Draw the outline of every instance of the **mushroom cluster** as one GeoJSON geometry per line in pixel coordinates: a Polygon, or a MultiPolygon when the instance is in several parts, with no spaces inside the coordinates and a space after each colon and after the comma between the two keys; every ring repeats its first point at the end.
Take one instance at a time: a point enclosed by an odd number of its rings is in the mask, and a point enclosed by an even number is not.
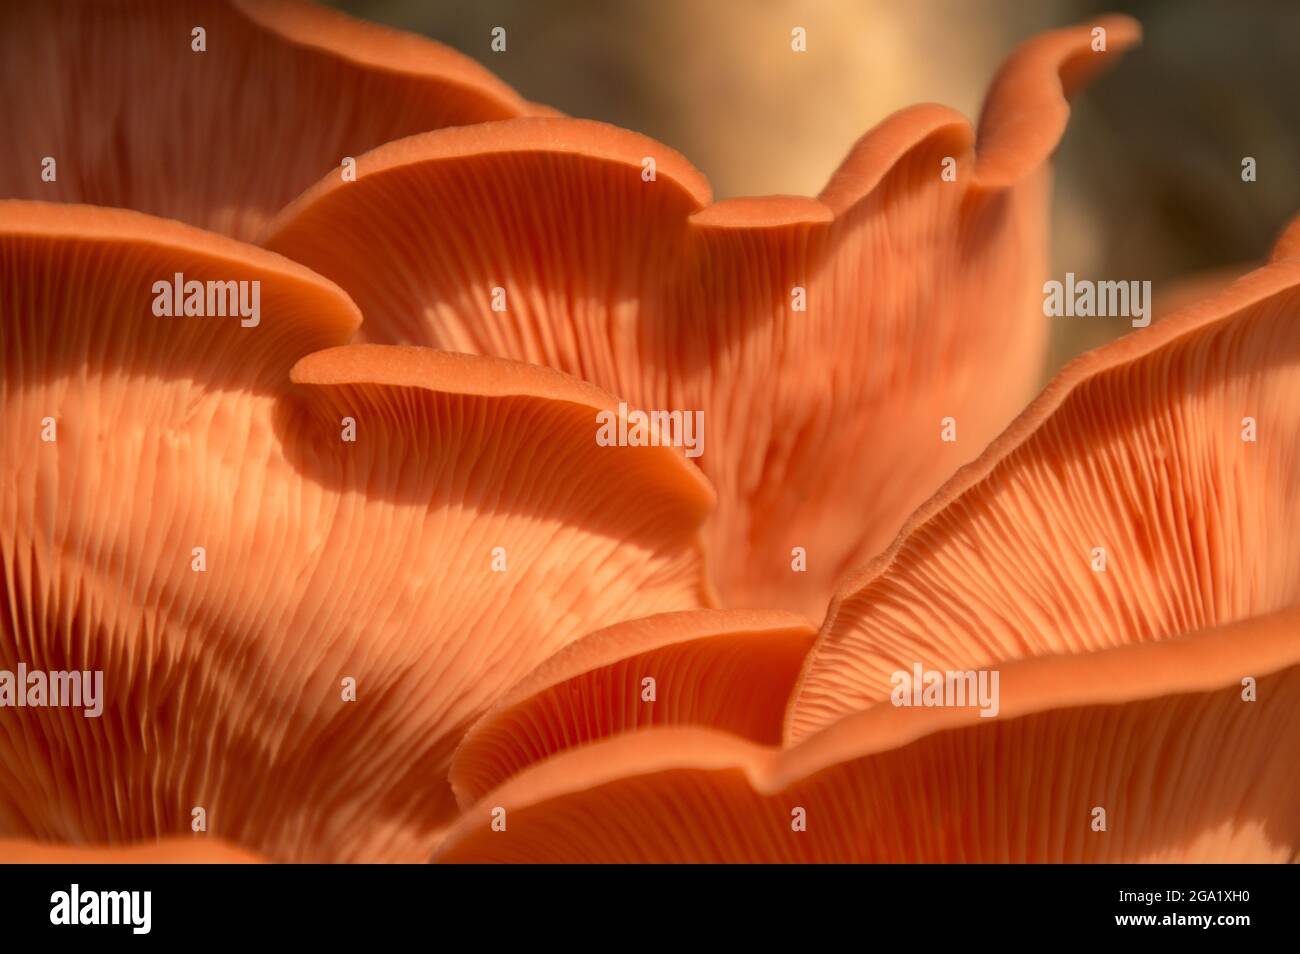
{"type": "Polygon", "coordinates": [[[627,861],[1269,861],[1294,859],[1300,838],[1300,224],[1283,235],[1269,263],[1073,362],[1034,399],[1044,362],[1050,162],[1075,92],[1140,38],[1134,21],[1115,15],[1034,37],[1011,56],[992,84],[977,127],[940,105],[905,108],[862,137],[819,195],[713,199],[707,180],[680,154],[644,136],[532,104],[455,51],[297,0],[53,0],[0,6],[0,450],[0,673],[28,672],[78,692],[103,679],[93,711],[0,680],[0,859],[336,862],[627,861]]]}

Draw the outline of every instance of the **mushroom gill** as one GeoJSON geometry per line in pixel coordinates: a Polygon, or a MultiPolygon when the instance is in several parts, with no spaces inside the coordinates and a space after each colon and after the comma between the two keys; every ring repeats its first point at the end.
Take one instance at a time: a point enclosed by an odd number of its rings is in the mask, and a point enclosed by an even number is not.
{"type": "Polygon", "coordinates": [[[1091,24],[1041,35],[1012,56],[993,85],[976,136],[965,117],[937,105],[906,108],[863,137],[817,199],[777,195],[712,203],[706,179],[674,150],[633,133],[585,120],[527,118],[438,131],[384,145],[359,159],[356,182],[328,176],[271,223],[262,242],[339,282],[368,316],[363,335],[369,341],[412,343],[543,363],[594,382],[647,411],[702,411],[707,439],[697,462],[719,492],[719,508],[710,526],[710,570],[725,604],[820,613],[838,575],[888,544],[903,517],[1009,422],[1038,383],[1047,333],[1040,306],[1047,240],[1048,160],[1069,116],[1066,97],[1138,39],[1138,26],[1127,17],[1104,17],[1091,24]],[[1109,33],[1105,51],[1092,50],[1093,25],[1109,33]]]}
{"type": "Polygon", "coordinates": [[[44,0],[38,3],[0,3],[0,85],[7,91],[0,108],[0,197],[76,202],[127,208],[172,218],[250,240],[279,209],[327,172],[342,178],[343,162],[392,139],[443,127],[553,111],[528,103],[476,62],[440,44],[362,21],[301,0],[44,0]]]}
{"type": "Polygon", "coordinates": [[[704,729],[653,728],[563,753],[526,769],[461,816],[434,858],[442,862],[1273,862],[1293,860],[1300,851],[1300,809],[1294,797],[1300,776],[1300,610],[1294,609],[1162,642],[1120,646],[1077,657],[1039,657],[1010,662],[1001,672],[1001,711],[992,719],[961,708],[901,709],[881,702],[783,751],[704,729]],[[1246,679],[1257,696],[1247,701],[1246,679]]]}
{"type": "Polygon", "coordinates": [[[1300,257],[1291,257],[1300,221],[1282,239],[1273,260],[1200,304],[1081,357],[1065,369],[1006,432],[911,517],[892,548],[843,582],[805,666],[788,718],[788,740],[797,741],[842,717],[890,695],[891,673],[912,668],[966,670],[1029,656],[1085,653],[1128,643],[1158,640],[1300,604],[1300,374],[1300,257]]]}
{"type": "Polygon", "coordinates": [[[619,623],[571,643],[506,692],[464,738],[451,764],[450,779],[459,804],[465,808],[519,770],[564,749],[654,725],[697,725],[725,731],[764,744],[779,744],[787,701],[816,630],[800,617],[779,611],[699,610],[665,614],[619,623]]]}
{"type": "Polygon", "coordinates": [[[66,708],[9,708],[0,721],[0,837],[109,845],[189,832],[201,808],[208,832],[277,860],[404,860],[427,857],[456,807],[445,775],[454,746],[495,697],[568,642],[617,620],[710,605],[700,530],[713,498],[706,481],[671,447],[599,447],[594,416],[616,402],[596,388],[549,370],[499,359],[384,346],[331,347],[351,337],[360,316],[338,287],[278,255],[171,221],[99,207],[0,201],[0,451],[0,669],[103,672],[103,712],[97,719],[66,708]],[[193,284],[200,310],[224,289],[261,289],[256,323],[240,314],[159,316],[159,297],[193,284]]]}

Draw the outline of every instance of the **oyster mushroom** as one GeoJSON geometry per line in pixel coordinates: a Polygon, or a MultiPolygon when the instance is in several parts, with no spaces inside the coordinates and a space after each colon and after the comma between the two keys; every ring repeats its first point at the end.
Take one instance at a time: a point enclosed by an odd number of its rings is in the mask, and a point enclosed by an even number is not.
{"type": "Polygon", "coordinates": [[[0,445],[6,463],[0,481],[0,669],[104,672],[103,712],[97,719],[68,708],[11,708],[0,717],[0,837],[111,844],[186,833],[201,807],[209,832],[275,860],[403,860],[426,857],[456,810],[445,772],[459,736],[506,689],[567,642],[620,619],[710,605],[699,528],[713,500],[707,482],[674,448],[597,446],[594,415],[616,403],[596,388],[549,370],[499,359],[384,346],[329,347],[349,338],[360,316],[335,285],[272,253],[174,222],[120,210],[14,201],[0,203],[0,445]],[[260,282],[260,320],[250,327],[239,316],[158,316],[156,292],[180,274],[185,283],[260,282]]]}
{"type": "Polygon", "coordinates": [[[1295,256],[1299,221],[1279,241],[1272,262],[1231,284],[1216,296],[1075,360],[977,461],[958,474],[910,518],[892,548],[842,583],[805,668],[789,715],[788,738],[794,742],[858,709],[889,696],[891,673],[920,662],[929,670],[972,669],[1028,656],[1084,653],[1127,643],[1158,640],[1300,604],[1300,507],[1300,286],[1300,256],[1295,256]]]}
{"type": "Polygon", "coordinates": [[[117,2],[48,1],[0,5],[0,83],[8,93],[0,107],[0,197],[76,202],[128,208],[171,218],[250,240],[281,207],[326,173],[343,177],[342,162],[392,139],[447,126],[554,112],[528,103],[476,62],[438,43],[354,19],[334,10],[298,0],[125,0],[117,2]]]}
{"type": "Polygon", "coordinates": [[[597,383],[644,409],[703,413],[708,439],[697,462],[719,492],[719,508],[710,525],[710,569],[725,605],[820,612],[837,576],[887,545],[904,516],[1009,422],[1037,387],[1048,329],[1040,310],[1047,237],[1048,159],[1068,120],[1067,97],[1138,38],[1138,26],[1127,17],[1104,17],[1092,24],[1043,34],[1012,55],[992,86],[977,134],[962,115],[940,106],[922,105],[899,112],[862,138],[818,197],[769,196],[712,202],[708,183],[681,155],[650,139],[602,124],[562,118],[527,118],[442,130],[389,143],[359,158],[357,181],[321,180],[269,225],[263,243],[332,278],[348,291],[367,316],[364,338],[504,356],[551,366],[597,383]],[[1093,27],[1107,31],[1105,50],[1093,49],[1093,27]]]}
{"type": "Polygon", "coordinates": [[[702,610],[658,615],[616,624],[571,643],[502,695],[463,740],[453,760],[449,778],[463,808],[521,769],[567,748],[655,725],[699,725],[726,731],[760,743],[779,744],[787,701],[803,660],[811,646],[816,629],[795,615],[777,611],[702,610]]]}
{"type": "Polygon", "coordinates": [[[783,751],[706,729],[653,728],[572,750],[527,768],[467,810],[445,839],[434,860],[450,862],[1284,862],[1300,853],[1300,815],[1293,797],[1300,779],[1300,611],[1293,609],[1177,639],[1115,647],[1083,656],[1026,658],[1002,667],[1002,710],[992,720],[958,707],[902,710],[881,702],[783,751]],[[1244,678],[1254,679],[1257,701],[1244,700],[1244,678]]]}
{"type": "Polygon", "coordinates": [[[784,746],[763,746],[713,729],[643,729],[525,766],[468,809],[438,854],[440,860],[725,861],[1281,861],[1300,852],[1300,819],[1292,797],[1300,777],[1300,567],[1295,548],[1300,486],[1300,267],[1297,222],[1279,242],[1272,261],[1206,301],[1079,359],[986,451],[913,515],[893,547],[843,584],[791,700],[784,746]],[[968,698],[904,699],[893,692],[918,666],[953,683],[988,674],[994,697],[986,708],[968,698]]]}

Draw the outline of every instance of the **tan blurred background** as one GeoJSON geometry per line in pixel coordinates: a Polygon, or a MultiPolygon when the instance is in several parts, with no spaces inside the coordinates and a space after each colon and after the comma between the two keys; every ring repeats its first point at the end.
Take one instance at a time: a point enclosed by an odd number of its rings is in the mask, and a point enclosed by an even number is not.
{"type": "MultiPolygon", "coordinates": [[[[1154,0],[1102,3],[1085,0],[328,0],[348,13],[430,36],[479,60],[527,97],[571,114],[630,127],[679,149],[710,178],[716,198],[765,193],[816,194],[857,137],[895,110],[923,100],[944,103],[976,118],[988,82],[1013,46],[1039,30],[1076,23],[1105,10],[1131,13],[1144,24],[1145,43],[1083,94],[1058,154],[1053,253],[1055,275],[1153,281],[1157,297],[1185,276],[1265,257],[1277,233],[1300,207],[1300,0],[1154,0]],[[789,33],[795,25],[807,29],[807,53],[791,53],[789,33]],[[497,25],[507,29],[508,51],[491,53],[490,32],[497,25]],[[1241,158],[1248,155],[1258,160],[1258,181],[1241,182],[1241,158]]],[[[1055,323],[1052,367],[1128,328],[1126,321],[1080,319],[1055,323]]]]}

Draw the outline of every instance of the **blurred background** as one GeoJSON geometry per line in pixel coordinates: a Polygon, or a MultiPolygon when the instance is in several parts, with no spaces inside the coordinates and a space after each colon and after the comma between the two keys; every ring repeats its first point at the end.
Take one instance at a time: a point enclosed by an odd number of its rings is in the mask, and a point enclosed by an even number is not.
{"type": "MultiPolygon", "coordinates": [[[[1144,26],[1145,42],[1082,94],[1057,157],[1053,253],[1055,278],[1070,270],[1082,277],[1152,280],[1157,299],[1177,294],[1180,283],[1265,259],[1276,235],[1300,208],[1300,0],[730,0],[326,0],[353,15],[426,35],[477,59],[527,97],[567,113],[635,129],[678,149],[710,178],[716,198],[769,193],[816,194],[856,139],[898,108],[922,101],[943,102],[976,120],[984,92],[1006,54],[1032,34],[1110,11],[1130,13],[1144,26]],[[790,30],[797,25],[807,30],[807,53],[791,53],[790,30]],[[491,52],[491,29],[507,28],[507,52],[491,52]],[[1242,157],[1257,159],[1257,182],[1241,181],[1242,157]]],[[[1126,321],[1056,320],[1050,374],[1074,355],[1130,328],[1126,321]]]]}

